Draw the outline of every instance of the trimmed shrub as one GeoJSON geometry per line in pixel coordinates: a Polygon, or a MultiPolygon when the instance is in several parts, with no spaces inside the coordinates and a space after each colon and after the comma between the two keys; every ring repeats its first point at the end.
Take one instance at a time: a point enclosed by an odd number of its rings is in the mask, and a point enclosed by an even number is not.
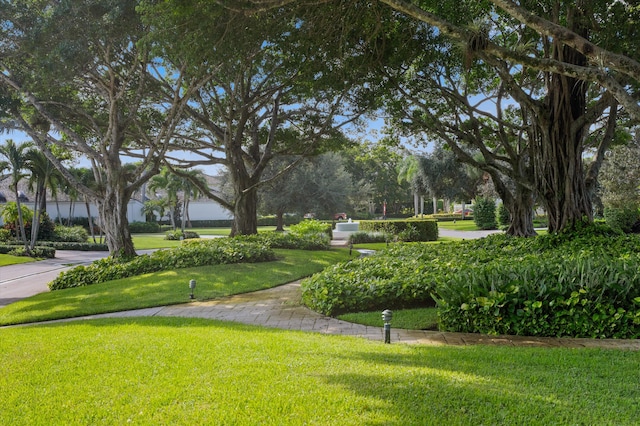
{"type": "Polygon", "coordinates": [[[398,240],[407,242],[410,241],[436,241],[438,237],[438,229],[437,222],[433,220],[408,219],[401,221],[394,220],[368,221],[359,221],[359,230],[367,232],[377,232],[396,236],[398,240]]]}
{"type": "MultiPolygon", "coordinates": [[[[23,245],[0,245],[0,254],[7,254],[17,256],[28,256],[28,255],[23,245]]],[[[31,256],[38,258],[55,258],[55,249],[47,247],[40,246],[36,246],[31,251],[31,256]]]]}
{"type": "Polygon", "coordinates": [[[79,225],[74,226],[70,227],[59,225],[55,227],[51,241],[64,242],[70,242],[83,243],[88,241],[89,237],[88,233],[85,228],[79,225]]]}
{"type": "Polygon", "coordinates": [[[159,233],[161,228],[157,222],[133,222],[129,224],[129,228],[131,233],[159,233]]]}
{"type": "Polygon", "coordinates": [[[5,243],[13,240],[12,234],[10,230],[9,229],[1,228],[0,229],[0,243],[5,243]]]}
{"type": "Polygon", "coordinates": [[[76,242],[54,241],[39,241],[38,244],[39,246],[50,247],[54,248],[58,250],[65,250],[88,251],[108,251],[108,246],[104,243],[76,242]]]}
{"type": "Polygon", "coordinates": [[[312,250],[327,250],[331,248],[329,236],[325,233],[316,233],[308,235],[298,235],[291,233],[273,232],[262,232],[259,234],[233,237],[242,240],[256,243],[265,244],[274,249],[289,249],[312,250]]]}
{"type": "Polygon", "coordinates": [[[49,283],[49,288],[53,290],[90,285],[137,275],[171,269],[212,265],[238,263],[244,262],[248,263],[275,260],[275,252],[266,244],[254,243],[232,238],[219,238],[215,239],[185,241],[181,246],[172,249],[156,251],[148,255],[141,255],[127,261],[122,261],[110,257],[96,261],[87,266],[79,266],[68,271],[62,272],[56,279],[49,283]]]}
{"type": "Polygon", "coordinates": [[[496,214],[498,225],[502,228],[508,228],[511,223],[511,219],[509,211],[503,203],[500,203],[497,208],[497,212],[496,214]]]}
{"type": "Polygon", "coordinates": [[[397,244],[374,255],[330,268],[302,282],[303,300],[310,308],[328,315],[351,312],[429,304],[432,298],[437,302],[441,328],[446,331],[541,336],[640,338],[640,236],[619,234],[604,225],[590,225],[577,229],[572,233],[551,234],[532,238],[519,238],[502,235],[494,235],[483,239],[436,245],[416,244],[397,244]]]}
{"type": "Polygon", "coordinates": [[[617,208],[605,207],[604,212],[604,217],[608,226],[626,233],[632,233],[635,224],[640,221],[640,210],[636,207],[617,208]]]}
{"type": "Polygon", "coordinates": [[[474,212],[474,221],[478,228],[482,230],[491,230],[497,228],[496,217],[496,208],[495,201],[492,199],[484,197],[479,197],[475,199],[474,212]]]}
{"type": "Polygon", "coordinates": [[[360,231],[350,234],[348,239],[348,243],[354,244],[373,243],[387,242],[393,239],[392,237],[387,234],[380,232],[369,232],[360,231]]]}
{"type": "Polygon", "coordinates": [[[301,236],[311,236],[317,234],[325,234],[332,238],[332,227],[331,223],[323,222],[313,219],[308,220],[304,220],[296,225],[291,225],[289,229],[291,234],[301,236]]]}
{"type": "Polygon", "coordinates": [[[164,239],[167,240],[178,240],[197,239],[201,237],[196,232],[190,231],[185,231],[184,233],[180,230],[176,230],[174,231],[167,231],[164,239]]]}

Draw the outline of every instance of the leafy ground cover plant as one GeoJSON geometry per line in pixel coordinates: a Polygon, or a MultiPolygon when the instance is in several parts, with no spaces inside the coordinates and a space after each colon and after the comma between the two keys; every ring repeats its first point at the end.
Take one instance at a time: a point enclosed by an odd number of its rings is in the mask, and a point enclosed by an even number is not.
{"type": "MultiPolygon", "coordinates": [[[[256,242],[267,245],[272,248],[285,249],[318,250],[327,250],[331,248],[329,235],[325,231],[319,232],[317,231],[305,232],[296,231],[289,233],[270,231],[259,233],[260,234],[233,237],[245,241],[256,242]]],[[[326,224],[322,224],[324,229],[326,224]]],[[[308,223],[313,221],[304,221],[308,223]]]]}
{"type": "Polygon", "coordinates": [[[355,260],[343,266],[332,268],[303,281],[303,301],[313,309],[331,315],[347,312],[367,311],[414,304],[428,304],[432,297],[437,302],[443,330],[454,331],[543,336],[603,337],[636,338],[640,336],[640,237],[618,235],[606,227],[592,226],[570,234],[548,235],[528,239],[497,235],[478,240],[436,245],[416,244],[394,245],[371,257],[355,260]]]}

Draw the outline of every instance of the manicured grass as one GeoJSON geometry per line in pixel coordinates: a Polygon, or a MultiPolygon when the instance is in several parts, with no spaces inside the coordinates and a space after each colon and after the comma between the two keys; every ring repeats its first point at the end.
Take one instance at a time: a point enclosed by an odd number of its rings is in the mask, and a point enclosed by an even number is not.
{"type": "MultiPolygon", "coordinates": [[[[132,237],[134,245],[136,250],[154,249],[175,247],[180,245],[182,241],[176,240],[165,240],[165,233],[157,233],[153,234],[133,234],[132,237]]],[[[229,236],[230,232],[230,228],[189,228],[186,230],[195,232],[202,236],[229,236]]],[[[258,232],[274,231],[276,227],[270,226],[268,227],[258,227],[258,232]]]]}
{"type": "Polygon", "coordinates": [[[475,223],[473,219],[468,218],[464,220],[456,220],[455,222],[451,221],[438,221],[438,227],[448,229],[462,231],[474,231],[479,230],[475,223]]]}
{"type": "Polygon", "coordinates": [[[88,286],[43,293],[11,304],[0,309],[0,325],[23,323],[65,318],[189,302],[189,281],[194,278],[197,284],[195,295],[198,300],[205,300],[228,295],[248,292],[284,284],[318,272],[332,264],[349,259],[348,249],[334,249],[330,251],[277,250],[280,260],[273,262],[213,266],[181,269],[154,273],[88,286]]]}
{"type": "Polygon", "coordinates": [[[132,239],[136,250],[142,250],[164,248],[171,248],[179,246],[182,242],[178,240],[165,240],[165,234],[133,234],[132,239]]]}
{"type": "Polygon", "coordinates": [[[268,329],[200,319],[168,318],[130,318],[83,321],[0,330],[0,424],[11,425],[161,424],[182,425],[214,424],[219,425],[479,425],[546,425],[553,424],[624,425],[638,424],[640,392],[640,353],[631,351],[500,347],[431,347],[381,343],[355,338],[268,329]]]}
{"type": "MultiPolygon", "coordinates": [[[[393,310],[391,325],[393,328],[415,330],[437,329],[438,317],[436,307],[430,308],[419,308],[413,309],[393,310]]],[[[371,326],[383,327],[383,324],[381,312],[364,312],[343,314],[338,316],[339,319],[349,322],[371,326]]]]}
{"type": "Polygon", "coordinates": [[[4,254],[0,254],[0,266],[1,266],[26,263],[35,261],[36,259],[31,258],[26,256],[16,256],[4,254]]]}

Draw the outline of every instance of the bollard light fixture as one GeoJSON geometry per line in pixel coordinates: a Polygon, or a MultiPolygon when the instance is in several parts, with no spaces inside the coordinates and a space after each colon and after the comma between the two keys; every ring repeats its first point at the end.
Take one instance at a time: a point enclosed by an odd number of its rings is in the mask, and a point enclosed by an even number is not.
{"type": "Polygon", "coordinates": [[[391,327],[392,311],[388,309],[387,309],[382,312],[382,317],[384,324],[384,335],[385,343],[390,343],[390,331],[391,327]]]}
{"type": "Polygon", "coordinates": [[[189,282],[190,294],[190,299],[194,300],[194,291],[196,287],[196,281],[195,279],[191,279],[189,282]]]}

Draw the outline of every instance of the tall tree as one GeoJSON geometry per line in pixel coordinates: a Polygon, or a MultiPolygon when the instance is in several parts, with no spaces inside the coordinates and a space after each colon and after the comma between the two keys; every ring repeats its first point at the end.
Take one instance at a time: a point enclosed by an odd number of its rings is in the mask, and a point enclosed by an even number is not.
{"type": "Polygon", "coordinates": [[[243,14],[211,2],[191,4],[178,1],[168,1],[151,8],[149,14],[164,31],[158,33],[161,37],[168,68],[177,63],[189,63],[188,71],[196,75],[210,76],[210,80],[195,96],[186,110],[193,127],[184,129],[176,149],[190,150],[198,158],[186,161],[184,155],[168,157],[168,161],[175,165],[177,169],[205,164],[221,165],[226,168],[233,187],[233,197],[229,200],[203,187],[203,192],[235,214],[232,233],[249,234],[257,232],[257,204],[259,187],[268,181],[262,176],[271,161],[278,156],[297,159],[291,163],[282,165],[281,173],[295,166],[298,159],[331,150],[347,142],[338,130],[355,122],[367,107],[353,99],[357,90],[363,99],[369,91],[353,83],[366,77],[355,64],[371,56],[371,52],[359,48],[360,42],[339,21],[319,23],[318,19],[327,18],[315,14],[318,8],[311,6],[303,15],[295,16],[289,8],[279,8],[256,14],[243,14]]]}
{"type": "Polygon", "coordinates": [[[341,152],[345,168],[351,175],[358,200],[355,204],[367,207],[362,210],[368,210],[368,214],[374,214],[377,207],[381,211],[385,200],[394,213],[398,213],[401,207],[410,194],[409,183],[398,181],[398,171],[403,160],[408,154],[405,148],[401,147],[398,140],[390,137],[386,137],[377,142],[364,141],[358,145],[352,146],[341,152]]]}
{"type": "Polygon", "coordinates": [[[17,206],[17,211],[18,227],[17,232],[19,237],[23,242],[26,252],[30,253],[29,245],[25,230],[25,222],[23,216],[21,201],[18,191],[18,183],[26,176],[24,172],[27,166],[26,152],[32,146],[28,141],[20,144],[15,143],[12,139],[7,139],[4,145],[0,145],[0,155],[6,158],[5,165],[9,168],[11,181],[9,185],[15,197],[17,206]]]}
{"type": "Polygon", "coordinates": [[[29,183],[29,187],[31,190],[35,189],[34,214],[31,230],[30,248],[33,250],[37,240],[42,214],[46,212],[47,189],[56,192],[60,175],[52,164],[40,150],[36,149],[31,149],[25,154],[26,160],[26,166],[30,172],[29,183]]]}
{"type": "MultiPolygon", "coordinates": [[[[522,105],[529,120],[523,124],[529,126],[528,145],[533,189],[517,180],[524,192],[535,191],[549,214],[550,230],[555,231],[571,227],[578,222],[592,219],[591,200],[594,182],[610,137],[604,136],[600,141],[598,154],[586,176],[583,171],[582,156],[595,110],[609,111],[610,123],[615,123],[619,108],[637,122],[640,118],[637,90],[640,83],[639,34],[640,6],[629,2],[591,2],[584,0],[567,1],[459,0],[432,1],[428,0],[379,0],[384,4],[432,30],[438,41],[421,48],[419,52],[451,52],[461,44],[467,66],[481,63],[490,67],[505,81],[504,89],[512,89],[509,94],[522,105]],[[534,79],[544,84],[533,92],[517,91],[521,82],[534,79]],[[599,102],[600,106],[594,109],[591,100],[599,102]]],[[[247,11],[284,5],[290,1],[266,2],[259,0],[250,0],[242,5],[247,11]]],[[[364,32],[372,27],[362,24],[364,32]]]]}
{"type": "MultiPolygon", "coordinates": [[[[332,217],[337,212],[350,210],[352,192],[353,194],[352,178],[343,165],[341,157],[335,153],[326,153],[315,157],[306,159],[285,175],[281,175],[263,186],[260,191],[260,209],[266,214],[275,214],[277,219],[277,230],[284,230],[284,213],[291,212],[302,215],[308,212],[314,212],[320,217],[332,217]]],[[[277,174],[281,168],[275,160],[272,169],[267,171],[266,177],[270,173],[277,174]]],[[[288,163],[291,159],[279,159],[280,161],[288,163]]]]}
{"type": "Polygon", "coordinates": [[[185,104],[195,83],[184,79],[178,69],[170,74],[156,67],[148,45],[143,39],[150,29],[142,24],[136,11],[137,1],[121,0],[63,0],[53,3],[42,0],[25,2],[0,1],[0,69],[1,111],[12,118],[73,186],[97,205],[111,255],[128,257],[135,255],[127,220],[127,205],[133,192],[157,172],[162,157],[185,104]],[[76,179],[49,148],[54,145],[79,153],[91,162],[97,187],[92,189],[76,179]],[[141,159],[132,181],[129,174],[122,171],[124,155],[141,159]]]}

